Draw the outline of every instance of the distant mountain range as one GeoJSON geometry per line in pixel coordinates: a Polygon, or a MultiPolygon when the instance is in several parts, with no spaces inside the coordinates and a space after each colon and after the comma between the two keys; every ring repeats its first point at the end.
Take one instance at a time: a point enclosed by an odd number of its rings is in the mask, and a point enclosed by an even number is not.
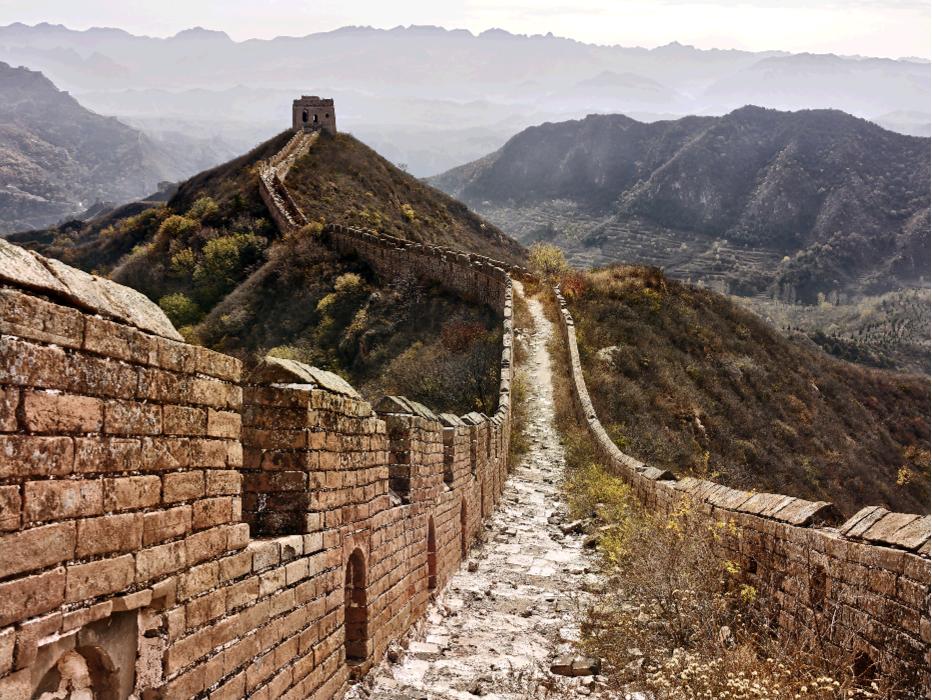
{"type": "Polygon", "coordinates": [[[495,153],[431,179],[431,183],[465,202],[525,244],[543,239],[562,245],[577,262],[630,262],[663,266],[669,273],[742,294],[766,294],[791,301],[815,302],[883,292],[911,285],[928,286],[930,247],[930,139],[897,134],[841,112],[828,110],[783,112],[747,106],[721,117],[694,117],[645,124],[621,115],[590,116],[582,120],[546,124],[520,132],[495,153]]]}
{"type": "Polygon", "coordinates": [[[105,117],[87,110],[67,93],[59,90],[41,73],[0,63],[0,234],[23,229],[47,225],[89,209],[99,202],[120,203],[155,192],[159,181],[178,179],[213,163],[224,156],[223,149],[212,148],[209,143],[197,142],[183,134],[163,134],[157,141],[112,117],[105,117]]]}
{"type": "Polygon", "coordinates": [[[593,45],[550,35],[522,36],[495,29],[475,35],[468,31],[416,26],[382,29],[351,27],[303,36],[236,42],[223,33],[194,27],[169,38],[138,37],[121,30],[96,28],[78,32],[56,24],[0,26],[0,59],[38,69],[92,110],[117,116],[147,131],[176,131],[218,138],[240,150],[249,149],[266,134],[287,125],[291,98],[300,93],[335,96],[342,126],[419,177],[434,174],[492,151],[523,128],[546,121],[562,121],[596,113],[623,113],[646,122],[691,114],[720,115],[749,103],[782,109],[835,108],[908,133],[928,135],[931,69],[927,61],[729,50],[703,50],[675,43],[653,49],[593,45]]]}

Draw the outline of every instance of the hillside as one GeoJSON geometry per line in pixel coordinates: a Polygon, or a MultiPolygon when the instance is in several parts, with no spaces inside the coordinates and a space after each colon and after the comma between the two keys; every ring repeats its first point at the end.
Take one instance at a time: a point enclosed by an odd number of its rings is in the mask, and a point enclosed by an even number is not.
{"type": "Polygon", "coordinates": [[[747,106],[722,117],[694,117],[644,124],[621,115],[591,115],[583,120],[545,124],[522,131],[495,153],[431,179],[432,183],[468,204],[523,242],[544,239],[559,244],[577,263],[625,262],[663,266],[670,274],[745,295],[765,293],[789,301],[814,303],[821,297],[839,299],[928,284],[930,178],[929,139],[894,134],[866,121],[833,110],[782,112],[747,106]]]}
{"type": "Polygon", "coordinates": [[[204,167],[215,155],[209,150],[193,148],[190,141],[183,140],[170,147],[153,141],[138,131],[115,119],[101,116],[86,109],[67,93],[59,90],[41,73],[0,63],[0,156],[0,234],[54,223],[87,209],[99,201],[122,203],[154,192],[160,181],[177,179],[204,167]]]}
{"type": "Polygon", "coordinates": [[[654,268],[617,266],[590,272],[565,287],[576,324],[581,357],[591,397],[606,429],[621,449],[649,464],[683,474],[701,475],[732,486],[832,501],[848,515],[865,505],[883,504],[892,509],[927,514],[929,502],[929,386],[927,378],[858,367],[783,338],[763,321],[715,293],[694,288],[667,278],[654,268]]]}
{"type": "Polygon", "coordinates": [[[358,260],[339,258],[319,237],[320,223],[355,223],[413,240],[426,241],[514,261],[521,260],[522,248],[454,201],[393,167],[351,136],[322,137],[289,174],[288,184],[315,223],[299,234],[282,239],[258,193],[257,163],[279,151],[293,133],[285,131],[243,156],[186,180],[167,204],[137,203],[83,224],[76,222],[51,229],[14,234],[9,240],[87,270],[94,270],[137,289],[159,303],[185,337],[251,362],[266,353],[297,359],[340,373],[365,393],[400,393],[450,411],[492,410],[497,400],[497,358],[500,327],[491,313],[407,277],[380,283],[369,268],[358,260]],[[330,193],[312,200],[312,192],[330,193]]]}

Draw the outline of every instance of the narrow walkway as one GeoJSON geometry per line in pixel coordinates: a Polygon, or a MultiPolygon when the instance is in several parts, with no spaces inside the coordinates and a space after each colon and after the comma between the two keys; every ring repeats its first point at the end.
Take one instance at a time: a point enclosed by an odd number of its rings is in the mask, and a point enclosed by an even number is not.
{"type": "Polygon", "coordinates": [[[557,524],[566,520],[559,487],[566,460],[554,423],[553,389],[547,343],[554,330],[537,299],[527,299],[535,324],[529,345],[529,435],[531,446],[506,483],[502,501],[486,524],[485,543],[470,552],[469,564],[456,573],[407,642],[407,649],[389,650],[390,659],[373,669],[364,681],[350,690],[348,697],[393,700],[473,699],[560,698],[591,694],[592,677],[571,678],[550,674],[549,665],[556,656],[573,650],[586,600],[583,589],[591,578],[580,535],[564,535],[557,524]]]}

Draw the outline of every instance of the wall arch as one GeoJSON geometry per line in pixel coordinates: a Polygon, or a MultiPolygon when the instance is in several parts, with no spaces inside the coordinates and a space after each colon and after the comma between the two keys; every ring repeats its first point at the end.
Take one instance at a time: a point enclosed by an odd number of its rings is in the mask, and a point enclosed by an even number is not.
{"type": "Polygon", "coordinates": [[[368,604],[366,587],[367,583],[367,574],[365,557],[361,549],[357,548],[353,551],[346,564],[344,596],[344,642],[346,663],[357,664],[365,660],[369,654],[368,604]]]}

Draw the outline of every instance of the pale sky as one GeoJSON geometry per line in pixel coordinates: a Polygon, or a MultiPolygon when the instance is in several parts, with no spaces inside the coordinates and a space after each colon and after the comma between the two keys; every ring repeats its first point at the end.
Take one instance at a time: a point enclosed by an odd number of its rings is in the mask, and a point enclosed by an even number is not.
{"type": "Polygon", "coordinates": [[[226,31],[233,39],[268,38],[280,35],[298,36],[348,25],[368,25],[385,28],[411,24],[429,24],[478,32],[493,26],[524,34],[551,33],[593,43],[652,47],[675,41],[707,48],[774,49],[893,57],[930,55],[930,3],[926,0],[708,0],[699,3],[682,0],[558,0],[554,2],[523,0],[319,0],[312,2],[297,0],[0,0],[0,24],[50,22],[81,30],[93,26],[119,27],[138,35],[165,36],[196,25],[226,31]]]}

